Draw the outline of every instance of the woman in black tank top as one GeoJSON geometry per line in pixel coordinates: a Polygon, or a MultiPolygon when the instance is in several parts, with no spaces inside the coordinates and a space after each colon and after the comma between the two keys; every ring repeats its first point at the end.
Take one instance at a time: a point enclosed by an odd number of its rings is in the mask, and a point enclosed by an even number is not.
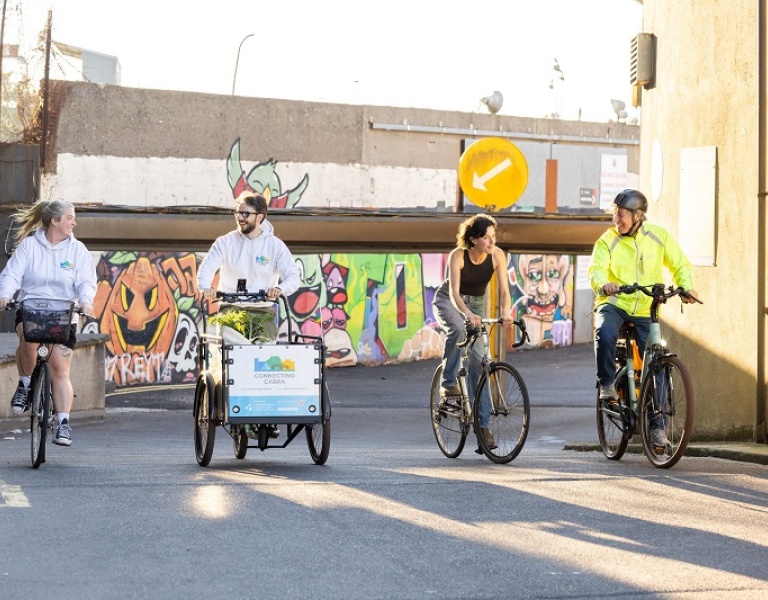
{"type": "MultiPolygon", "coordinates": [[[[456,384],[461,352],[456,346],[464,339],[466,332],[465,321],[475,326],[479,325],[485,308],[485,293],[488,285],[495,273],[500,295],[501,316],[506,327],[512,325],[511,305],[505,253],[496,246],[495,221],[490,215],[477,214],[460,223],[456,238],[456,248],[449,254],[446,280],[439,286],[433,301],[433,313],[446,336],[443,357],[443,374],[441,384],[441,398],[448,403],[460,392],[456,384]]],[[[480,360],[484,350],[480,341],[473,345],[466,381],[470,398],[474,396],[480,369],[480,360]]],[[[481,435],[493,437],[487,427],[491,400],[484,411],[482,402],[479,413],[481,435]]]]}

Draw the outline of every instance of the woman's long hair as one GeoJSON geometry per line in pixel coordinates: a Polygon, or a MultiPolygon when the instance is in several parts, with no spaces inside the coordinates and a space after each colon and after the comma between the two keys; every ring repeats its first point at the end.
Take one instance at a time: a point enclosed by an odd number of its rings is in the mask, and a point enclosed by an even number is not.
{"type": "Polygon", "coordinates": [[[27,208],[21,209],[12,215],[13,219],[20,225],[15,236],[17,245],[24,239],[34,232],[41,223],[46,230],[54,218],[60,218],[66,210],[74,207],[73,203],[60,199],[54,200],[41,200],[27,208]]]}

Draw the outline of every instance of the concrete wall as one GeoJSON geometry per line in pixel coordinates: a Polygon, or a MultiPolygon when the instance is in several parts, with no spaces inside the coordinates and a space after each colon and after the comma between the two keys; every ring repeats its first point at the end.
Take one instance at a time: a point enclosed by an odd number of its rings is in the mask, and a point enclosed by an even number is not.
{"type": "Polygon", "coordinates": [[[697,395],[696,434],[702,436],[725,433],[738,437],[754,435],[763,439],[755,423],[757,391],[766,382],[757,382],[758,349],[757,332],[766,325],[757,317],[764,308],[755,306],[759,284],[766,276],[758,271],[758,158],[759,154],[758,103],[758,3],[751,0],[724,2],[716,0],[678,1],[645,0],[644,5],[644,31],[657,35],[656,87],[643,91],[640,188],[650,191],[662,181],[659,199],[651,204],[650,218],[677,235],[687,221],[701,219],[705,214],[680,210],[682,153],[689,148],[716,147],[717,157],[715,185],[716,211],[715,215],[716,265],[694,267],[695,286],[705,304],[686,308],[682,314],[677,303],[665,307],[666,337],[691,369],[697,395]]]}
{"type": "Polygon", "coordinates": [[[578,206],[579,187],[600,188],[600,155],[615,154],[626,156],[631,177],[638,176],[639,128],[635,125],[591,123],[390,107],[342,105],[125,88],[117,86],[58,81],[53,84],[51,103],[51,135],[41,197],[64,197],[75,202],[133,206],[229,206],[233,197],[227,169],[228,161],[237,176],[260,164],[279,178],[275,186],[283,191],[294,189],[307,177],[309,182],[300,200],[300,207],[394,208],[411,209],[453,206],[457,195],[457,171],[462,143],[490,135],[516,135],[529,163],[530,185],[519,201],[520,205],[544,207],[544,161],[551,157],[560,160],[558,186],[564,206],[578,206]],[[409,129],[401,131],[386,128],[393,126],[409,129]],[[272,170],[267,163],[277,161],[272,170]]]}
{"type": "MultiPolygon", "coordinates": [[[[104,372],[105,342],[106,336],[98,335],[78,334],[78,341],[72,361],[72,382],[76,396],[73,405],[73,424],[85,418],[94,419],[103,419],[105,415],[105,387],[104,372]]],[[[10,400],[18,384],[18,374],[15,362],[15,351],[18,344],[18,339],[16,333],[0,333],[0,420],[17,421],[28,428],[29,412],[19,416],[12,414],[10,407],[10,400]]]]}

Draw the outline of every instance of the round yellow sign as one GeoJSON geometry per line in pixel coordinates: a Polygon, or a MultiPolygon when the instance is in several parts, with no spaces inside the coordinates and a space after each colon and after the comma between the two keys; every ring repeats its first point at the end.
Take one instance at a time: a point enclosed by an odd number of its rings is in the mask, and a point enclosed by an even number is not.
{"type": "Polygon", "coordinates": [[[490,211],[494,211],[511,206],[521,197],[528,183],[528,167],[526,159],[517,146],[503,138],[488,137],[476,141],[463,152],[459,164],[459,183],[464,194],[476,205],[490,211]]]}

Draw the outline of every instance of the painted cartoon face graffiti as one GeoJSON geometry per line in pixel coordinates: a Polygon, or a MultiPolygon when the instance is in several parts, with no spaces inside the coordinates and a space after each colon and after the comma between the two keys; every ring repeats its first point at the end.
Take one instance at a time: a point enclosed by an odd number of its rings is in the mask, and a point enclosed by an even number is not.
{"type": "Polygon", "coordinates": [[[147,353],[158,347],[164,349],[169,348],[176,329],[177,319],[177,307],[171,290],[157,268],[145,257],[141,257],[120,274],[113,287],[105,305],[100,324],[100,332],[109,336],[108,348],[112,354],[133,353],[147,353]]]}

